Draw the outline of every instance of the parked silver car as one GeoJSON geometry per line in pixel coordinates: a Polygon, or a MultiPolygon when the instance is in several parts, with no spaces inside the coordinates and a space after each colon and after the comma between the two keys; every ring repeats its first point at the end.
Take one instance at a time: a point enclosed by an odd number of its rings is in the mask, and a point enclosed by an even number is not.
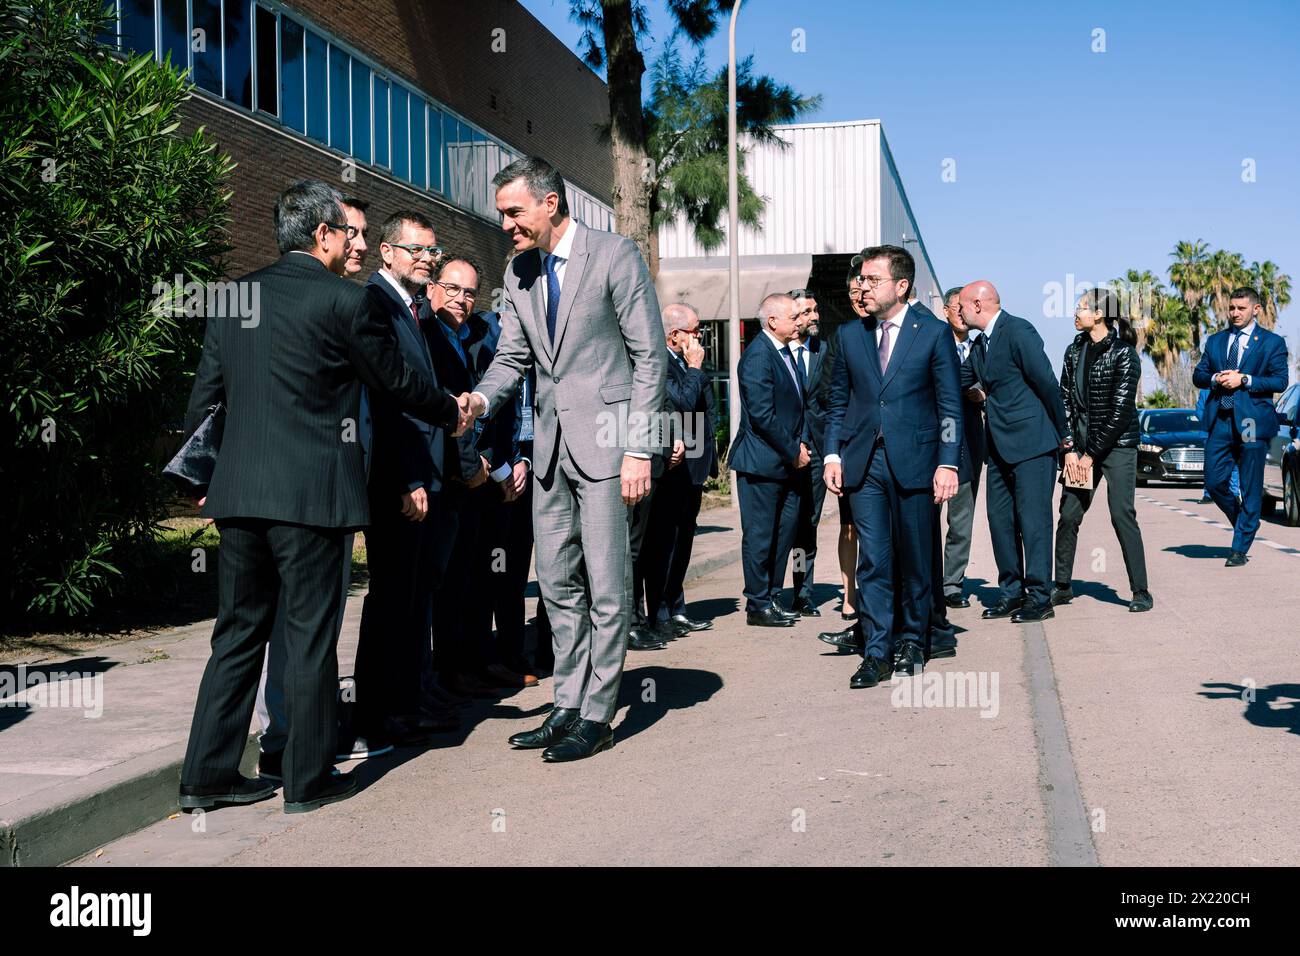
{"type": "Polygon", "coordinates": [[[1300,525],[1300,420],[1300,382],[1289,386],[1275,403],[1280,425],[1279,434],[1271,439],[1264,467],[1264,495],[1262,503],[1262,513],[1271,516],[1281,502],[1285,523],[1290,526],[1300,525]]]}

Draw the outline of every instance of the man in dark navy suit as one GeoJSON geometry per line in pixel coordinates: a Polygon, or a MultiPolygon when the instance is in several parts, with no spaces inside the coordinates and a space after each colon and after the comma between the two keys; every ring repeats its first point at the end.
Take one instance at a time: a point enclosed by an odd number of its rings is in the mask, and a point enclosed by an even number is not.
{"type": "Polygon", "coordinates": [[[900,247],[886,245],[864,249],[860,256],[860,284],[868,319],[841,328],[830,384],[826,433],[825,484],[834,495],[850,494],[859,543],[858,608],[866,640],[863,662],[850,681],[851,688],[871,687],[889,678],[896,668],[909,675],[922,668],[933,613],[933,548],[936,505],[950,499],[958,487],[962,421],[958,365],[946,325],[909,307],[907,299],[916,274],[912,255],[900,247]]]}
{"type": "MultiPolygon", "coordinates": [[[[982,407],[963,394],[963,441],[958,493],[947,503],[947,530],[942,552],[943,595],[946,607],[957,609],[971,606],[964,593],[965,574],[969,561],[975,510],[985,457],[985,427],[982,407]]],[[[954,346],[960,364],[964,364],[979,335],[973,334],[961,319],[959,300],[960,288],[952,288],[945,293],[944,317],[952,330],[954,346]]]]}
{"type": "Polygon", "coordinates": [[[959,296],[961,317],[967,326],[982,332],[961,368],[963,389],[970,400],[984,403],[987,425],[987,511],[995,559],[999,573],[1000,600],[982,613],[985,619],[1010,617],[1013,623],[1037,622],[1055,616],[1050,601],[1053,566],[1052,534],[1053,526],[1052,504],[1058,452],[1074,448],[1057,378],[1045,353],[1041,337],[1029,322],[1002,311],[997,290],[984,280],[965,285],[959,296]]]}
{"type": "Polygon", "coordinates": [[[712,628],[712,621],[691,619],[686,613],[683,584],[690,561],[705,481],[718,473],[712,391],[707,373],[703,369],[704,349],[700,341],[700,318],[689,305],[674,303],[664,308],[662,315],[668,358],[666,388],[668,410],[681,427],[674,440],[667,468],[655,492],[645,547],[647,615],[662,633],[684,634],[712,628]]]}
{"type": "Polygon", "coordinates": [[[795,336],[794,299],[780,292],[765,297],[759,309],[760,330],[742,354],[738,364],[738,381],[741,403],[739,428],[730,455],[730,466],[736,471],[742,528],[742,560],[747,623],[752,626],[791,627],[800,615],[780,607],[774,599],[781,586],[796,533],[802,486],[798,473],[809,465],[810,452],[804,441],[804,381],[788,345],[795,336]]]}
{"type": "MultiPolygon", "coordinates": [[[[450,714],[422,714],[421,668],[431,636],[431,600],[437,577],[446,432],[418,420],[379,394],[370,398],[373,439],[368,484],[372,521],[366,531],[369,589],[363,605],[357,649],[355,730],[358,736],[350,751],[357,756],[373,755],[391,743],[419,743],[429,732],[456,725],[450,714]]],[[[388,217],[381,226],[379,249],[383,264],[366,283],[366,293],[391,324],[405,360],[431,384],[440,384],[419,325],[420,298],[439,254],[432,222],[419,211],[401,210],[388,217]]]]}
{"type": "Polygon", "coordinates": [[[825,435],[825,410],[821,385],[828,367],[824,360],[827,350],[819,335],[820,319],[816,298],[810,289],[801,289],[790,292],[796,303],[796,338],[790,343],[793,356],[807,384],[803,441],[810,451],[810,465],[800,476],[806,482],[796,537],[792,576],[794,594],[791,609],[803,616],[821,616],[814,597],[814,574],[817,551],[817,530],[825,498],[822,451],[825,435]]]}
{"type": "Polygon", "coordinates": [[[1211,389],[1205,405],[1208,430],[1205,446],[1206,489],[1235,529],[1226,567],[1244,566],[1260,523],[1264,464],[1270,440],[1278,433],[1279,424],[1274,405],[1274,393],[1284,390],[1288,383],[1287,348],[1283,338],[1257,324],[1261,303],[1257,291],[1248,287],[1235,290],[1229,300],[1229,327],[1209,337],[1192,379],[1197,387],[1211,389]],[[1233,469],[1239,469],[1241,501],[1231,491],[1233,469]]]}

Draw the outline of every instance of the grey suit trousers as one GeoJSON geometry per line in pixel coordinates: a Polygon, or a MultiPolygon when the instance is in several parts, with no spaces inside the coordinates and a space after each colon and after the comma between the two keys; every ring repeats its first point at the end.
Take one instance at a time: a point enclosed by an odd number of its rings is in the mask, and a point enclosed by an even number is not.
{"type": "Polygon", "coordinates": [[[534,497],[535,564],[540,591],[552,629],[554,652],[555,707],[578,709],[583,719],[609,724],[615,716],[631,621],[633,568],[630,556],[631,510],[622,500],[620,476],[595,481],[584,476],[573,462],[562,433],[557,435],[555,464],[547,483],[537,482],[534,497]]]}
{"type": "Polygon", "coordinates": [[[973,523],[978,483],[968,481],[961,484],[956,494],[947,503],[947,527],[943,563],[943,591],[945,597],[962,595],[966,571],[968,566],[973,532],[973,523]]]}

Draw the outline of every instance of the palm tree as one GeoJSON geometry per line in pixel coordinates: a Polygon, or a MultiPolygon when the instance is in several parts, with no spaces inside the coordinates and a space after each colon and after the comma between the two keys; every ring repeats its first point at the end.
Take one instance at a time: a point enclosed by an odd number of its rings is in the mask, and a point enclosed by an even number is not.
{"type": "Polygon", "coordinates": [[[1148,331],[1146,342],[1146,352],[1150,357],[1167,391],[1172,393],[1174,389],[1170,374],[1183,355],[1193,347],[1193,323],[1191,313],[1183,299],[1175,297],[1164,297],[1148,331]]]}
{"type": "Polygon", "coordinates": [[[1261,325],[1272,330],[1275,326],[1280,310],[1290,303],[1291,280],[1289,276],[1281,273],[1278,266],[1270,260],[1262,263],[1252,262],[1250,269],[1251,284],[1260,295],[1262,307],[1261,325]]]}
{"type": "Polygon", "coordinates": [[[1250,281],[1250,276],[1241,254],[1218,250],[1210,256],[1207,272],[1209,298],[1215,321],[1214,325],[1216,329],[1226,327],[1231,293],[1237,288],[1250,281]]]}
{"type": "Polygon", "coordinates": [[[1192,348],[1199,353],[1202,329],[1205,323],[1205,317],[1208,281],[1207,277],[1208,245],[1201,239],[1194,242],[1180,241],[1170,255],[1175,260],[1168,269],[1172,286],[1179,292],[1188,311],[1191,324],[1192,348]]]}

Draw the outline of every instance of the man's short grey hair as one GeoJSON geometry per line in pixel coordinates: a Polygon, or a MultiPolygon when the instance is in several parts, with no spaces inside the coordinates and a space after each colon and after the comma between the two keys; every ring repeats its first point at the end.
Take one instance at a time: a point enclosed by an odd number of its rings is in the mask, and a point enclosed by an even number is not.
{"type": "Polygon", "coordinates": [[[341,223],[345,221],[342,205],[342,195],[338,190],[319,180],[302,180],[292,184],[277,197],[273,215],[277,245],[281,255],[291,251],[311,251],[316,247],[315,232],[321,223],[341,223]]]}
{"type": "Polygon", "coordinates": [[[558,171],[544,159],[536,156],[522,158],[508,165],[493,177],[492,183],[495,191],[519,179],[524,179],[530,194],[540,203],[548,193],[555,192],[558,196],[557,210],[561,216],[569,216],[569,211],[564,180],[558,171]]]}
{"type": "Polygon", "coordinates": [[[765,297],[759,307],[759,316],[762,326],[766,328],[770,319],[776,316],[783,307],[793,309],[795,302],[791,296],[785,293],[772,293],[765,297]]]}
{"type": "Polygon", "coordinates": [[[692,318],[698,320],[698,315],[692,307],[684,303],[672,303],[663,309],[662,314],[663,329],[666,336],[677,330],[683,330],[688,328],[692,318]]]}
{"type": "Polygon", "coordinates": [[[961,287],[952,287],[945,292],[943,298],[944,305],[946,305],[955,297],[960,297],[961,287]]]}

